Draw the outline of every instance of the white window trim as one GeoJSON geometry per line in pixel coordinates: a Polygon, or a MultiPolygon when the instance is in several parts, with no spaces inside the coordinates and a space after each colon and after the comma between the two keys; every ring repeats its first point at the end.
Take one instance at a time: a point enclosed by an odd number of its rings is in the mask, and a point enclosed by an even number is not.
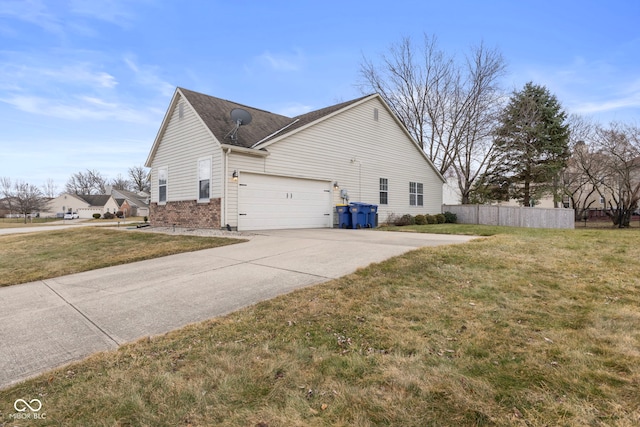
{"type": "Polygon", "coordinates": [[[158,192],[158,204],[160,205],[164,205],[167,203],[168,199],[168,166],[163,166],[158,168],[157,186],[158,192]],[[165,200],[163,201],[160,200],[160,177],[161,171],[165,171],[165,177],[166,177],[164,186],[165,188],[165,200]]]}
{"type": "Polygon", "coordinates": [[[424,206],[424,184],[419,182],[415,182],[411,181],[410,183],[409,196],[409,206],[424,206]],[[412,186],[416,189],[413,192],[412,186]],[[422,191],[418,191],[420,186],[422,191]],[[413,204],[412,201],[412,195],[413,197],[413,204]]]}
{"type": "Polygon", "coordinates": [[[382,176],[379,180],[379,191],[380,195],[383,193],[387,194],[386,195],[386,203],[382,203],[380,196],[379,197],[379,203],[384,205],[388,205],[389,203],[389,182],[388,178],[382,178],[382,176]],[[382,184],[381,180],[385,179],[385,183],[386,189],[382,190],[382,184]]]}
{"type": "Polygon", "coordinates": [[[197,177],[196,181],[197,201],[199,203],[209,203],[211,199],[212,191],[212,170],[213,166],[212,156],[202,157],[197,159],[196,166],[196,171],[197,177]],[[209,198],[200,198],[200,182],[204,179],[200,175],[200,163],[203,161],[209,161],[209,175],[207,178],[209,182],[209,198]]]}

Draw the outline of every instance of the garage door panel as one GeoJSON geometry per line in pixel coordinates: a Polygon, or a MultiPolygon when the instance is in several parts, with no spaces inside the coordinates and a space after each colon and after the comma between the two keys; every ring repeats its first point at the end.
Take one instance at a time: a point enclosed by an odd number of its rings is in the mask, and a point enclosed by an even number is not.
{"type": "Polygon", "coordinates": [[[332,226],[331,206],[332,198],[330,182],[277,176],[242,173],[239,179],[238,210],[238,228],[242,230],[278,229],[285,228],[309,228],[328,227],[332,226]]]}

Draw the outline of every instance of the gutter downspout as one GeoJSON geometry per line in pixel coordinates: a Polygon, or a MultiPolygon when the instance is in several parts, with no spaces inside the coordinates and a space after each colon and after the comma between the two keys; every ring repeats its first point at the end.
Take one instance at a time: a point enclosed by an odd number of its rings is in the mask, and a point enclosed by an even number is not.
{"type": "Polygon", "coordinates": [[[224,169],[223,184],[223,191],[224,197],[223,202],[222,215],[221,228],[225,228],[227,224],[227,211],[228,189],[228,161],[231,148],[227,148],[225,151],[224,169]]]}

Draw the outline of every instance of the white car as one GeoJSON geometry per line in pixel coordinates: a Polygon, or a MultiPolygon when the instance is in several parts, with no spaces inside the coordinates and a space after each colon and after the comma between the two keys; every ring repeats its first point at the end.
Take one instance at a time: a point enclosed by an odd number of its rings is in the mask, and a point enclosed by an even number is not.
{"type": "Polygon", "coordinates": [[[70,212],[64,214],[64,218],[65,220],[70,219],[68,220],[80,218],[76,211],[72,213],[70,212]]]}

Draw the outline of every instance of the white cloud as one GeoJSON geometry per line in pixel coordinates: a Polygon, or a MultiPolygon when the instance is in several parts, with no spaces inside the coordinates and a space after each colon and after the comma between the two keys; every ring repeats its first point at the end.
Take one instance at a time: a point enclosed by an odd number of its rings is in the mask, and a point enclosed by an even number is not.
{"type": "Polygon", "coordinates": [[[161,120],[164,111],[158,105],[173,94],[174,86],[164,81],[157,75],[154,67],[138,64],[130,57],[125,58],[125,66],[121,61],[121,56],[110,62],[98,52],[63,52],[58,55],[8,52],[0,50],[0,102],[15,110],[35,115],[67,120],[104,121],[113,121],[143,124],[154,124],[161,120]]]}
{"type": "Polygon", "coordinates": [[[126,55],[123,60],[130,70],[134,72],[136,82],[151,89],[160,93],[164,96],[170,96],[174,93],[175,87],[174,85],[164,80],[158,75],[159,73],[157,67],[147,66],[141,66],[137,64],[133,55],[126,55]]]}
{"type": "Polygon", "coordinates": [[[51,98],[29,95],[15,95],[1,98],[0,102],[6,103],[23,112],[62,119],[79,121],[86,120],[114,120],[124,122],[147,124],[157,123],[158,119],[156,112],[135,109],[119,103],[107,101],[96,97],[83,95],[66,98],[51,98]]]}
{"type": "Polygon", "coordinates": [[[599,102],[594,101],[584,102],[574,105],[573,109],[578,113],[583,114],[590,114],[603,112],[607,112],[630,108],[640,108],[640,92],[637,92],[625,97],[605,99],[599,102]]]}
{"type": "Polygon", "coordinates": [[[62,34],[63,30],[63,24],[59,17],[49,11],[44,2],[40,0],[4,0],[0,4],[0,16],[6,16],[35,25],[50,33],[62,34]]]}
{"type": "Polygon", "coordinates": [[[259,61],[267,64],[273,69],[277,71],[298,71],[303,68],[304,60],[302,53],[298,50],[293,55],[289,54],[274,54],[268,51],[265,52],[258,57],[259,61]]]}
{"type": "MultiPolygon", "coordinates": [[[[86,60],[76,60],[70,59],[74,54],[36,54],[9,52],[0,52],[0,90],[10,90],[10,86],[16,88],[23,87],[38,88],[42,90],[49,90],[54,87],[59,88],[65,85],[78,86],[85,86],[110,89],[116,87],[118,82],[115,76],[97,67],[90,62],[93,58],[86,60]]],[[[89,53],[84,56],[91,56],[89,53]]]]}
{"type": "Polygon", "coordinates": [[[75,14],[92,18],[121,26],[127,26],[135,17],[129,6],[132,2],[128,1],[116,0],[103,0],[99,1],[91,0],[70,0],[70,12],[75,14]]]}
{"type": "MultiPolygon", "coordinates": [[[[583,57],[576,57],[569,63],[558,66],[542,66],[530,67],[515,73],[522,78],[535,83],[544,85],[554,94],[569,113],[586,114],[590,115],[597,114],[602,118],[606,118],[612,115],[619,117],[637,115],[640,105],[640,79],[635,75],[631,75],[621,71],[614,60],[608,61],[602,59],[588,60],[583,57]]],[[[520,90],[521,86],[515,89],[520,90]]]]}
{"type": "Polygon", "coordinates": [[[55,69],[39,69],[31,70],[33,74],[39,74],[43,77],[48,77],[55,81],[78,84],[84,84],[95,87],[110,88],[114,88],[118,83],[115,77],[107,72],[94,70],[91,69],[91,65],[82,63],[55,69]]]}
{"type": "Polygon", "coordinates": [[[312,106],[296,103],[292,103],[285,106],[281,107],[276,110],[276,113],[289,117],[294,117],[299,115],[304,114],[313,110],[312,106]]]}

